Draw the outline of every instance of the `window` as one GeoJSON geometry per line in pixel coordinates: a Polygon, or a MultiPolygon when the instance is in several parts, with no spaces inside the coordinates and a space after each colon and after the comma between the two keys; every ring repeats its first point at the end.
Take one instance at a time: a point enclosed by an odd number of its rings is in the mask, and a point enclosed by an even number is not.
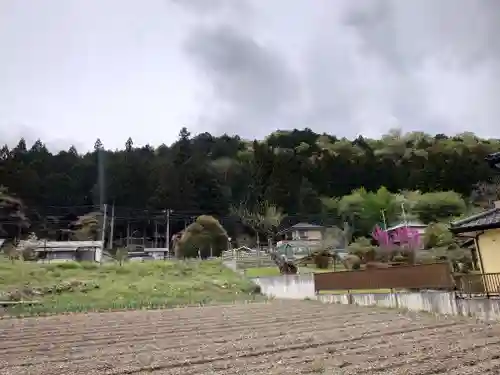
{"type": "Polygon", "coordinates": [[[303,230],[299,230],[298,233],[300,239],[304,239],[308,238],[308,234],[307,231],[303,230]]]}

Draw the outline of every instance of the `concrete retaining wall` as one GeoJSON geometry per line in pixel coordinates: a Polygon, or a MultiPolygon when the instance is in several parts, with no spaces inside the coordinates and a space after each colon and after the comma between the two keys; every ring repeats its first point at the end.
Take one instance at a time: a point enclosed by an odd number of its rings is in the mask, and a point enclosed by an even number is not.
{"type": "Polygon", "coordinates": [[[261,291],[264,295],[277,298],[300,299],[310,298],[315,299],[316,298],[315,293],[313,274],[304,274],[302,275],[287,275],[272,277],[253,278],[252,281],[261,287],[261,291]]]}
{"type": "Polygon", "coordinates": [[[469,316],[488,321],[500,320],[500,300],[492,299],[456,299],[455,292],[437,292],[429,291],[416,293],[410,292],[380,293],[382,294],[344,294],[318,295],[317,299],[325,303],[353,304],[361,306],[377,306],[389,308],[397,308],[406,309],[412,311],[424,311],[437,314],[469,316]]]}

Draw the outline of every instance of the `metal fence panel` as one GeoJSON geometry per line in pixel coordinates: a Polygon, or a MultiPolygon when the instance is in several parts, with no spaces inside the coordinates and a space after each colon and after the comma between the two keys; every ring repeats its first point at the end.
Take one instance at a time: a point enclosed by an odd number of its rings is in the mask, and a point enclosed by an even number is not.
{"type": "Polygon", "coordinates": [[[363,290],[386,289],[454,289],[455,283],[452,276],[450,267],[448,263],[436,263],[431,264],[408,266],[400,266],[381,269],[374,269],[354,271],[319,273],[314,274],[315,288],[316,291],[329,290],[363,290]]]}
{"type": "Polygon", "coordinates": [[[454,277],[457,288],[457,292],[462,296],[466,296],[473,297],[486,295],[487,297],[494,296],[500,296],[500,273],[488,273],[484,274],[468,274],[458,275],[454,277]]]}

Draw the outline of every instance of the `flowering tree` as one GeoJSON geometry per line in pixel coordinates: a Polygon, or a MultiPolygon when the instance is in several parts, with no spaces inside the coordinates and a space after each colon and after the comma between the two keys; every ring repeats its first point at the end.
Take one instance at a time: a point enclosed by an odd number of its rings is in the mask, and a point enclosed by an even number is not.
{"type": "Polygon", "coordinates": [[[394,242],[398,242],[402,248],[408,251],[412,251],[413,252],[419,249],[421,245],[421,238],[419,233],[415,228],[402,227],[397,229],[393,235],[394,242]]]}
{"type": "Polygon", "coordinates": [[[399,243],[403,254],[407,256],[410,264],[415,264],[416,256],[416,252],[421,246],[421,238],[419,232],[413,228],[403,227],[397,229],[393,235],[394,241],[399,243]]]}
{"type": "Polygon", "coordinates": [[[395,251],[399,246],[399,250],[406,255],[411,263],[415,263],[415,252],[421,247],[421,238],[419,232],[413,228],[403,227],[396,229],[392,236],[387,231],[383,230],[378,226],[376,226],[372,234],[372,236],[378,243],[380,247],[386,254],[395,251]]]}
{"type": "Polygon", "coordinates": [[[380,250],[382,250],[382,255],[385,260],[391,258],[392,253],[397,247],[393,239],[388,232],[382,229],[377,225],[372,232],[372,236],[378,243],[380,250]]]}
{"type": "Polygon", "coordinates": [[[372,233],[372,237],[378,242],[379,246],[386,249],[391,248],[394,246],[394,242],[393,242],[391,237],[388,232],[382,229],[377,225],[374,229],[372,233]]]}

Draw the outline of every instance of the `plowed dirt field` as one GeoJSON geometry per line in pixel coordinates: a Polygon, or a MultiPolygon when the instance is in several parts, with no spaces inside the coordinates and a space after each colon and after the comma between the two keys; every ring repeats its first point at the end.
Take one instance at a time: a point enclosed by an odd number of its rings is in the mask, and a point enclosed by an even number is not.
{"type": "Polygon", "coordinates": [[[228,306],[196,307],[158,311],[142,311],[69,315],[42,318],[8,319],[0,321],[0,374],[20,375],[24,374],[51,375],[82,374],[135,374],[139,375],[240,374],[250,375],[281,374],[494,374],[500,373],[500,325],[489,325],[467,319],[436,317],[425,314],[405,314],[394,311],[335,305],[327,305],[305,301],[274,301],[267,303],[244,304],[228,306]]]}

